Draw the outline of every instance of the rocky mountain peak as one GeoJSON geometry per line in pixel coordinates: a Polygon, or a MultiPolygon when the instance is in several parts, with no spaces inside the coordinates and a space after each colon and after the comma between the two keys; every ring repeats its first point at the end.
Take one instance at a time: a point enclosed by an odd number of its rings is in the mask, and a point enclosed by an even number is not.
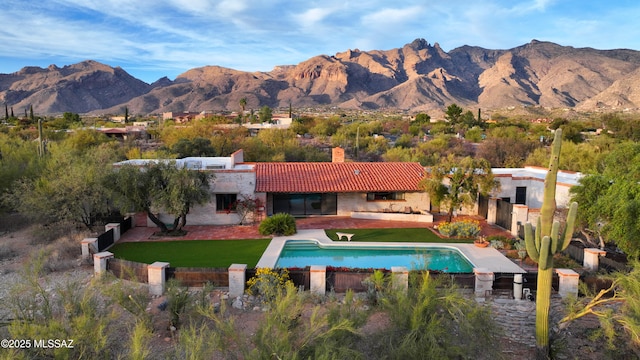
{"type": "Polygon", "coordinates": [[[48,114],[68,111],[77,113],[94,112],[117,113],[126,105],[132,113],[144,114],[173,111],[237,110],[239,99],[246,98],[249,108],[257,109],[262,106],[279,107],[303,107],[326,106],[366,109],[399,109],[413,111],[441,110],[451,103],[488,109],[525,105],[552,107],[571,107],[585,109],[625,107],[635,109],[640,107],[640,52],[626,49],[604,50],[570,47],[534,39],[529,43],[509,50],[493,50],[467,45],[445,52],[436,41],[432,46],[424,39],[418,38],[399,49],[363,51],[355,49],[337,53],[333,56],[317,55],[298,64],[275,66],[271,72],[245,72],[213,65],[187,70],[173,81],[165,77],[150,85],[132,77],[124,70],[90,60],[61,67],[51,65],[45,69],[30,65],[13,74],[0,74],[0,101],[17,108],[33,105],[38,114],[48,114]]]}
{"type": "Polygon", "coordinates": [[[429,44],[426,39],[421,38],[417,38],[419,39],[416,39],[409,44],[405,45],[417,51],[429,48],[429,44]]]}

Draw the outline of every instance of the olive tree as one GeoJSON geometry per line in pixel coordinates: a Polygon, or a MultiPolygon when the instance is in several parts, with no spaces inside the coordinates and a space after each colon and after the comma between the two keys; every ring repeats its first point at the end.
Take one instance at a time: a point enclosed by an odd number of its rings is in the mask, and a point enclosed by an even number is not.
{"type": "Polygon", "coordinates": [[[150,163],[142,168],[131,165],[125,165],[119,168],[115,169],[107,181],[108,185],[114,193],[117,203],[126,211],[144,211],[154,223],[164,232],[169,232],[169,227],[155,215],[153,209],[161,209],[175,216],[172,226],[173,232],[180,232],[187,222],[186,217],[193,205],[207,203],[211,196],[209,189],[209,181],[214,176],[210,173],[205,171],[191,170],[184,167],[178,167],[176,162],[166,162],[150,163]]]}

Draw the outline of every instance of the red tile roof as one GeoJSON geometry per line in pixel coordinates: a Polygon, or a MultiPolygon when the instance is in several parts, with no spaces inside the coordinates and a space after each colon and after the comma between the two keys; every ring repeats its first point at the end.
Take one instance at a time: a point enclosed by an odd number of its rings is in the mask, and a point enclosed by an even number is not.
{"type": "Polygon", "coordinates": [[[360,162],[337,163],[319,162],[309,162],[289,163],[283,162],[281,163],[256,163],[256,192],[275,193],[304,193],[371,192],[404,191],[420,191],[418,184],[425,174],[424,169],[419,163],[395,162],[364,163],[360,162]]]}

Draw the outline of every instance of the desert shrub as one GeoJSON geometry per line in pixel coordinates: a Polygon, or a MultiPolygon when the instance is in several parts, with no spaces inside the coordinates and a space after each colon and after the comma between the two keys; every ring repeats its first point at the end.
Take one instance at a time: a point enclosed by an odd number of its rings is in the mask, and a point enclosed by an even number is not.
{"type": "Polygon", "coordinates": [[[292,215],[284,213],[277,213],[270,217],[269,217],[262,221],[259,227],[259,233],[262,235],[291,235],[295,234],[297,230],[296,227],[295,219],[292,215]]]}
{"type": "Polygon", "coordinates": [[[527,253],[525,241],[521,239],[515,242],[514,241],[514,246],[517,251],[518,258],[520,259],[524,259],[527,257],[527,253]]]}
{"type": "Polygon", "coordinates": [[[78,245],[80,243],[81,237],[78,233],[72,233],[65,236],[63,236],[45,246],[44,251],[46,255],[45,259],[44,268],[49,272],[64,271],[76,267],[80,253],[80,249],[78,245]]]}
{"type": "Polygon", "coordinates": [[[376,305],[383,294],[383,291],[387,289],[388,283],[390,282],[390,278],[386,276],[384,272],[379,270],[375,270],[373,274],[368,278],[363,281],[363,284],[367,286],[366,296],[368,301],[372,304],[376,305]]]}
{"type": "Polygon", "coordinates": [[[103,294],[112,302],[116,303],[124,310],[133,315],[137,323],[144,323],[147,327],[151,327],[152,321],[151,314],[145,309],[151,298],[148,289],[142,286],[139,286],[132,282],[118,280],[110,281],[114,279],[113,275],[109,274],[102,278],[105,284],[103,290],[103,294]]]}
{"type": "Polygon", "coordinates": [[[3,243],[1,244],[0,245],[0,260],[10,259],[16,256],[17,256],[17,251],[12,247],[8,244],[3,243]]]}
{"type": "Polygon", "coordinates": [[[11,312],[12,319],[7,323],[8,338],[20,339],[73,339],[73,348],[59,347],[39,347],[33,345],[27,349],[21,349],[20,356],[30,359],[89,359],[110,358],[111,344],[118,343],[109,329],[116,319],[100,298],[98,289],[93,282],[88,285],[79,279],[53,283],[45,276],[44,261],[44,253],[40,253],[37,257],[29,261],[21,273],[21,279],[10,291],[8,297],[3,303],[11,312]]]}
{"type": "Polygon", "coordinates": [[[152,328],[151,330],[146,323],[142,322],[137,322],[133,328],[129,342],[130,342],[129,353],[129,358],[133,360],[140,360],[149,359],[151,354],[151,341],[153,338],[152,328]]]}
{"type": "MultiPolygon", "coordinates": [[[[265,313],[265,317],[260,323],[252,339],[254,347],[249,358],[264,359],[364,359],[361,353],[355,348],[359,339],[355,323],[360,317],[347,310],[343,312],[333,312],[331,318],[318,306],[314,306],[309,313],[303,297],[292,283],[288,283],[283,291],[279,292],[272,305],[265,313]]],[[[349,299],[349,305],[340,305],[345,307],[350,306],[352,311],[357,311],[349,299]]]]}
{"type": "Polygon", "coordinates": [[[292,281],[289,278],[289,274],[287,269],[258,268],[254,277],[250,278],[247,282],[247,292],[252,295],[257,296],[262,296],[264,301],[268,303],[274,301],[278,294],[284,291],[288,285],[293,285],[292,281]]]}
{"type": "Polygon", "coordinates": [[[494,248],[508,250],[512,249],[514,244],[514,239],[503,235],[490,235],[492,236],[488,236],[486,240],[489,241],[494,248]]]}
{"type": "Polygon", "coordinates": [[[449,237],[475,237],[480,233],[481,229],[479,221],[468,219],[452,222],[445,222],[441,223],[438,227],[438,231],[444,236],[449,237]]]}
{"type": "Polygon", "coordinates": [[[489,309],[478,304],[472,299],[467,298],[454,286],[445,284],[445,278],[432,277],[427,271],[419,276],[411,278],[412,283],[407,291],[393,289],[387,292],[380,302],[382,308],[389,317],[390,323],[377,334],[361,344],[366,350],[367,358],[376,359],[495,359],[500,357],[500,346],[501,330],[492,317],[489,309]],[[385,341],[371,341],[375,339],[385,339],[385,341]]]}
{"type": "Polygon", "coordinates": [[[179,281],[175,279],[170,279],[167,283],[167,296],[168,308],[171,316],[170,325],[177,328],[180,323],[180,318],[192,300],[188,288],[181,285],[179,281]]]}

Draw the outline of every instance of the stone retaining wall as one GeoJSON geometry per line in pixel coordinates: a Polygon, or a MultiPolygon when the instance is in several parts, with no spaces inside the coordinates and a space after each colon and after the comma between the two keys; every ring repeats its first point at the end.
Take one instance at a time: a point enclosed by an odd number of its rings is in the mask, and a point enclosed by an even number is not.
{"type": "MultiPolygon", "coordinates": [[[[486,299],[482,299],[486,305],[490,307],[494,317],[499,326],[503,328],[505,336],[514,341],[520,343],[530,344],[534,349],[536,345],[535,332],[536,308],[536,301],[522,300],[516,300],[504,298],[497,298],[487,297],[486,299]]],[[[551,299],[550,320],[550,328],[560,320],[564,312],[564,306],[561,298],[557,294],[551,299]]]]}

